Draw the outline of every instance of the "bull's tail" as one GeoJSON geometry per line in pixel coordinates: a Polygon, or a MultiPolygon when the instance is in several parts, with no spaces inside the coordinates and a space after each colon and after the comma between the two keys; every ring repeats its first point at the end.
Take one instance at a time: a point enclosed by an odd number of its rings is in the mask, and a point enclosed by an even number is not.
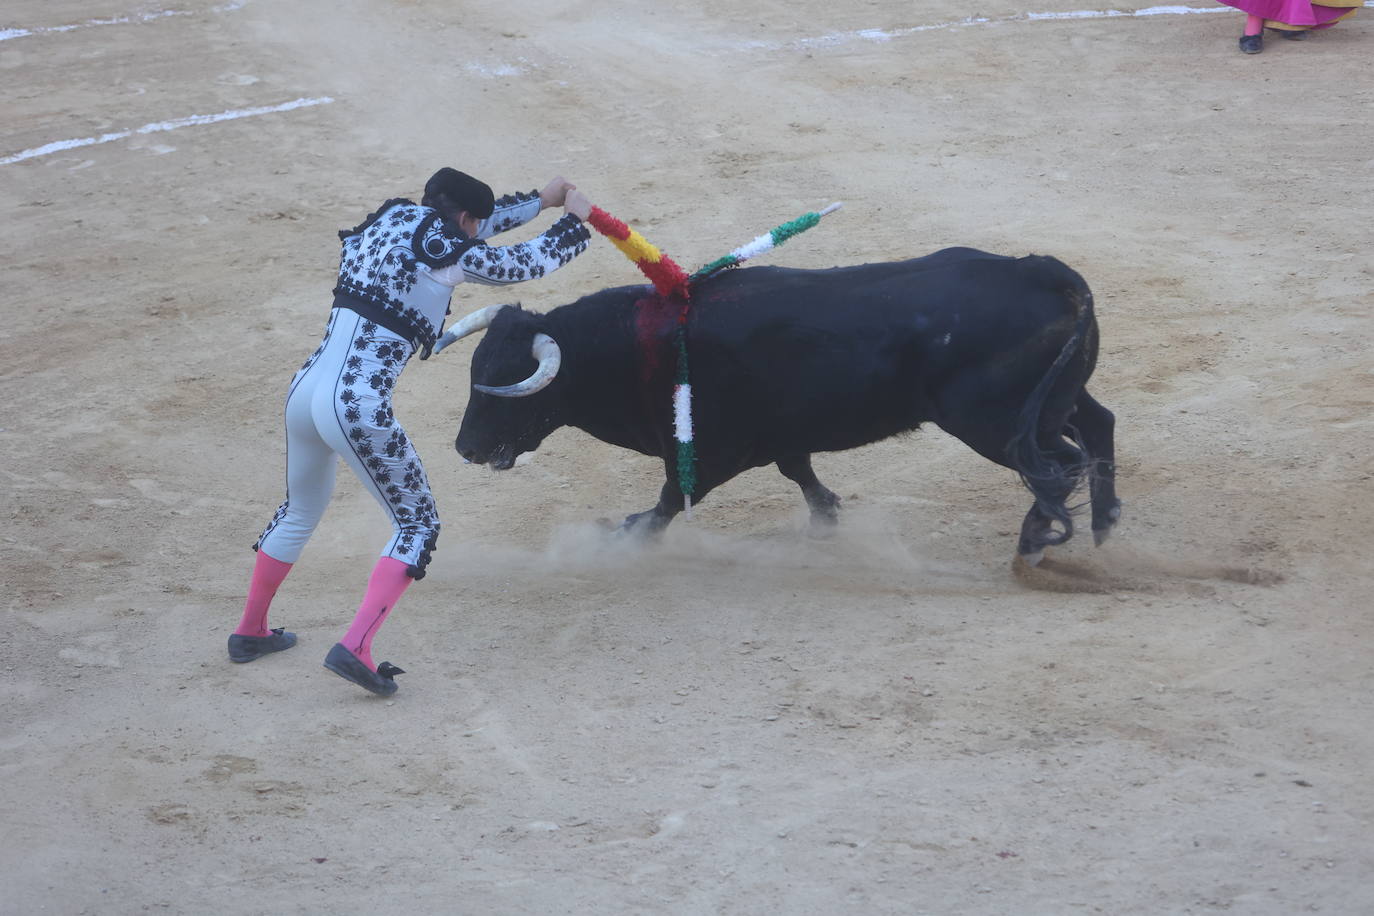
{"type": "Polygon", "coordinates": [[[1029,395],[1018,416],[1015,435],[1007,446],[1008,459],[1036,500],[1036,504],[1045,516],[1062,527],[1062,533],[1050,534],[1045,546],[1062,545],[1073,536],[1073,522],[1066,499],[1086,478],[1091,462],[1081,442],[1077,443],[1080,460],[1065,462],[1042,446],[1040,433],[1043,412],[1052,390],[1071,361],[1082,352],[1094,321],[1093,298],[1086,284],[1074,273],[1073,280],[1064,288],[1075,314],[1075,327],[1054,361],[1029,395]]]}

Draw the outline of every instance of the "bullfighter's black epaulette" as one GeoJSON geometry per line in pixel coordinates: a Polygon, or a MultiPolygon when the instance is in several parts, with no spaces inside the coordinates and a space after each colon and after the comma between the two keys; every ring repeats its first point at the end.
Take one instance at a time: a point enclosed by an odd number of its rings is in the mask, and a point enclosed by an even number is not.
{"type": "Polygon", "coordinates": [[[338,236],[341,241],[364,232],[380,218],[383,213],[397,205],[404,205],[415,206],[414,202],[405,198],[394,198],[386,201],[375,211],[368,216],[363,222],[351,229],[343,229],[338,232],[338,236]]]}

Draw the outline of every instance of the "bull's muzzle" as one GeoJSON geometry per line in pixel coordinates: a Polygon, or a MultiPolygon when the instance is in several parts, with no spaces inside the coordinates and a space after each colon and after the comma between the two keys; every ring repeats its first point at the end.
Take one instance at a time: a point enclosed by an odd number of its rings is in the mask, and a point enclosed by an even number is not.
{"type": "Polygon", "coordinates": [[[472,464],[483,465],[498,471],[507,470],[513,467],[517,456],[516,451],[512,446],[506,445],[499,446],[486,455],[479,455],[475,449],[458,447],[455,442],[456,449],[465,462],[472,464]]]}

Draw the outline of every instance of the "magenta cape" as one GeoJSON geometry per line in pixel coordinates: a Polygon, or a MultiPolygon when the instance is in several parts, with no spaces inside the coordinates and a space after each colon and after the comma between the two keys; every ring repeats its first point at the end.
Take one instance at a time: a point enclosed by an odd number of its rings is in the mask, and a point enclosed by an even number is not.
{"type": "Polygon", "coordinates": [[[1357,0],[1351,0],[1340,6],[1341,0],[1337,0],[1337,5],[1317,5],[1304,0],[1221,0],[1219,1],[1250,14],[1262,17],[1274,25],[1285,25],[1303,28],[1328,28],[1340,19],[1353,14],[1356,6],[1363,5],[1357,0]]]}

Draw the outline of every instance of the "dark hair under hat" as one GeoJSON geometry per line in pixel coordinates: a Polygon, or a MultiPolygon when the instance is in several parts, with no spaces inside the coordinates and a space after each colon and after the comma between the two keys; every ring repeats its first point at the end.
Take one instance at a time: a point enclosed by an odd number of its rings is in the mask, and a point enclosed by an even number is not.
{"type": "Polygon", "coordinates": [[[488,185],[464,173],[448,167],[438,170],[426,183],[421,205],[436,209],[447,216],[458,210],[462,210],[479,219],[485,219],[491,216],[494,210],[494,194],[488,185]]]}

